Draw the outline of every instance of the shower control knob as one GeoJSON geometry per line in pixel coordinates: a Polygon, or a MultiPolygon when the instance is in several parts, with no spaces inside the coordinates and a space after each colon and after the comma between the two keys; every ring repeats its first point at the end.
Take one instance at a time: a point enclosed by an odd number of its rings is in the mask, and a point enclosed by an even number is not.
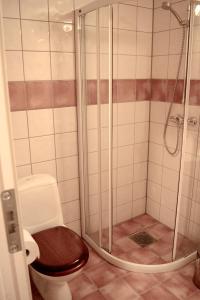
{"type": "Polygon", "coordinates": [[[189,118],[188,119],[188,126],[196,126],[198,123],[198,121],[196,117],[191,117],[189,118]]]}

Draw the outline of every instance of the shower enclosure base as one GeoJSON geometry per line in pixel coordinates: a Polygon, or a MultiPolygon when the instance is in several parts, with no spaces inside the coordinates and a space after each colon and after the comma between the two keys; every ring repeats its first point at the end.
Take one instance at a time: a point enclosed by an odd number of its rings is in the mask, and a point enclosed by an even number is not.
{"type": "MultiPolygon", "coordinates": [[[[179,235],[178,241],[177,260],[172,261],[172,248],[174,235],[174,231],[167,226],[163,224],[146,214],[113,226],[113,240],[112,253],[110,254],[93,242],[94,234],[91,240],[86,234],[85,239],[96,251],[100,255],[106,260],[112,264],[127,270],[139,272],[150,273],[173,271],[187,264],[196,258],[196,245],[184,236],[179,235]],[[147,245],[144,247],[140,246],[132,240],[130,239],[130,235],[144,231],[148,233],[156,240],[151,244],[147,245]]],[[[103,239],[106,239],[106,234],[103,233],[103,239]]]]}

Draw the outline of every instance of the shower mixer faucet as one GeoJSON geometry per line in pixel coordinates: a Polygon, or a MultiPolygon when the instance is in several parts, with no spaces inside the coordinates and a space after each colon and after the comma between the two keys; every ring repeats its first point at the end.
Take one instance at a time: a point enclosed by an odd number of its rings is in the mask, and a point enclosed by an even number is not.
{"type": "MultiPolygon", "coordinates": [[[[179,126],[183,126],[184,122],[184,117],[182,115],[176,114],[178,115],[174,115],[170,116],[169,120],[170,122],[175,124],[179,126]]],[[[188,126],[190,126],[194,127],[198,125],[198,123],[199,123],[197,118],[195,117],[189,117],[188,120],[188,126]]]]}

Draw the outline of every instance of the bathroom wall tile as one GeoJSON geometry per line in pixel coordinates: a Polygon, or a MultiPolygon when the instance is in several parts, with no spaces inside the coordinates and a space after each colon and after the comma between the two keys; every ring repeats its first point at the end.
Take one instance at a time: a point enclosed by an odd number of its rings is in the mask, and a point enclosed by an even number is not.
{"type": "Polygon", "coordinates": [[[163,187],[162,189],[161,200],[162,205],[167,208],[174,211],[174,212],[176,211],[177,201],[177,193],[168,189],[167,189],[163,187]]]}
{"type": "Polygon", "coordinates": [[[64,203],[62,203],[62,208],[64,223],[69,223],[78,220],[80,220],[80,203],[78,199],[77,201],[73,201],[64,203]]]}
{"type": "Polygon", "coordinates": [[[48,174],[54,177],[55,179],[56,177],[56,161],[54,160],[50,160],[48,161],[37,163],[32,164],[32,170],[33,174],[48,174]]]}
{"type": "Polygon", "coordinates": [[[76,98],[75,81],[73,80],[67,80],[62,81],[58,80],[57,81],[53,81],[53,88],[54,102],[54,106],[55,108],[72,106],[76,106],[76,98]]]}
{"type": "Polygon", "coordinates": [[[48,1],[46,0],[40,0],[36,1],[32,0],[20,0],[20,4],[21,16],[22,19],[43,20],[47,21],[48,19],[48,1]]]}
{"type": "Polygon", "coordinates": [[[156,202],[150,199],[147,199],[147,214],[148,214],[154,218],[158,220],[159,220],[160,216],[160,205],[156,202]]]}
{"type": "Polygon", "coordinates": [[[51,53],[52,75],[52,79],[55,80],[71,80],[75,79],[75,67],[74,54],[72,53],[63,53],[53,52],[51,53]]]}
{"type": "Polygon", "coordinates": [[[137,22],[137,30],[139,31],[148,32],[152,32],[152,11],[153,10],[149,9],[138,7],[137,13],[138,11],[137,22]]]}
{"type": "MultiPolygon", "coordinates": [[[[176,77],[178,65],[179,59],[179,55],[169,55],[169,59],[168,72],[168,78],[171,79],[175,79],[176,77]]],[[[185,60],[186,58],[184,54],[183,59],[182,64],[181,64],[180,77],[178,78],[183,79],[185,78],[185,60]]]]}
{"type": "Polygon", "coordinates": [[[6,54],[6,61],[7,75],[8,81],[23,81],[24,79],[23,64],[22,51],[7,51],[6,54]]]}
{"type": "Polygon", "coordinates": [[[131,214],[132,208],[131,210],[132,206],[132,203],[131,202],[123,205],[118,206],[117,209],[117,223],[118,223],[122,222],[131,218],[131,214]]]}
{"type": "Polygon", "coordinates": [[[137,200],[138,199],[145,198],[146,196],[146,186],[147,182],[145,181],[137,181],[139,182],[135,182],[133,185],[133,201],[137,200]]]}
{"type": "Polygon", "coordinates": [[[18,18],[19,18],[19,0],[8,1],[6,0],[2,0],[2,7],[3,13],[3,17],[18,18]]]}
{"type": "Polygon", "coordinates": [[[132,31],[124,30],[119,30],[119,34],[118,32],[119,38],[118,36],[119,41],[118,50],[118,54],[135,55],[136,55],[136,32],[132,31]]]}
{"type": "Polygon", "coordinates": [[[21,34],[20,21],[17,19],[4,19],[4,31],[5,45],[5,49],[8,50],[20,50],[22,49],[21,40],[21,34]]]}
{"type": "Polygon", "coordinates": [[[138,143],[140,144],[135,144],[134,147],[134,163],[137,163],[147,161],[148,157],[148,143],[138,143]]]}
{"type": "Polygon", "coordinates": [[[163,102],[159,102],[151,101],[150,110],[151,110],[150,117],[151,122],[159,123],[164,124],[166,120],[166,103],[163,102]]]}
{"type": "Polygon", "coordinates": [[[170,12],[161,8],[158,8],[154,10],[154,32],[156,32],[168,30],[170,29],[170,12]]]}
{"type": "Polygon", "coordinates": [[[162,182],[163,186],[171,190],[176,192],[178,187],[178,185],[179,175],[177,171],[172,170],[165,168],[163,168],[163,175],[162,182]]]}
{"type": "Polygon", "coordinates": [[[25,79],[29,81],[32,80],[50,80],[51,76],[50,67],[50,54],[47,52],[24,52],[24,65],[25,79]]]}
{"type": "Polygon", "coordinates": [[[61,202],[68,202],[79,199],[79,182],[78,178],[77,178],[70,180],[61,182],[60,181],[58,185],[61,199],[61,202]]]}
{"type": "Polygon", "coordinates": [[[44,109],[40,110],[36,110],[28,111],[28,115],[29,133],[30,137],[46,135],[49,135],[54,133],[53,120],[53,113],[52,109],[44,109]],[[42,123],[41,121],[42,119],[42,123]]]}
{"type": "Polygon", "coordinates": [[[14,141],[15,156],[16,162],[16,166],[25,165],[29,164],[30,162],[30,155],[29,144],[28,139],[19,139],[14,141]]]}
{"type": "MultiPolygon", "coordinates": [[[[151,0],[138,0],[137,3],[138,6],[149,8],[153,8],[153,1],[151,0]]],[[[133,0],[132,2],[134,2],[133,0]]]]}
{"type": "Polygon", "coordinates": [[[78,176],[78,158],[77,156],[74,156],[70,157],[60,159],[57,159],[57,171],[58,181],[71,180],[69,179],[77,178],[78,176]]]}
{"type": "Polygon", "coordinates": [[[77,155],[77,133],[75,132],[70,132],[72,133],[56,134],[55,138],[56,152],[56,157],[58,158],[70,156],[77,155]]]}
{"type": "Polygon", "coordinates": [[[149,147],[149,161],[153,162],[157,164],[160,164],[161,166],[163,159],[163,147],[164,146],[160,145],[150,142],[149,147]]]}
{"type": "Polygon", "coordinates": [[[136,102],[135,105],[135,121],[136,123],[141,122],[147,122],[149,119],[149,102],[145,101],[140,101],[142,102],[136,102]]]}
{"type": "Polygon", "coordinates": [[[54,51],[58,51],[73,52],[74,50],[74,35],[73,26],[72,24],[68,24],[69,28],[66,33],[65,26],[67,24],[59,23],[50,23],[50,34],[51,42],[50,40],[51,46],[51,50],[54,51]]]}
{"type": "Polygon", "coordinates": [[[25,176],[30,176],[31,174],[31,165],[29,164],[30,165],[20,166],[16,167],[17,175],[18,178],[27,177],[25,176]]]}
{"type": "Polygon", "coordinates": [[[153,51],[153,55],[168,55],[169,45],[169,31],[165,31],[163,32],[159,32],[154,34],[153,51]]]}
{"type": "Polygon", "coordinates": [[[178,171],[179,171],[180,167],[180,164],[181,158],[179,153],[177,156],[172,156],[172,155],[168,153],[166,149],[164,149],[163,161],[163,165],[168,168],[178,171]]]}
{"type": "Polygon", "coordinates": [[[80,220],[76,220],[78,221],[68,222],[70,223],[66,223],[64,224],[68,227],[66,228],[69,228],[75,232],[79,235],[81,236],[81,225],[80,220]]]}
{"type": "Polygon", "coordinates": [[[154,143],[162,145],[163,143],[163,138],[162,134],[164,129],[164,125],[163,124],[155,123],[152,122],[150,125],[150,141],[154,143]]]}
{"type": "Polygon", "coordinates": [[[131,102],[129,103],[118,103],[117,114],[117,121],[118,125],[120,125],[132,123],[134,122],[135,107],[135,103],[131,102]]]}
{"type": "Polygon", "coordinates": [[[27,115],[25,111],[20,111],[16,112],[12,112],[11,114],[12,122],[12,127],[13,137],[14,139],[18,139],[27,138],[28,136],[28,128],[27,119],[27,115]]]}
{"type": "Polygon", "coordinates": [[[87,134],[88,142],[88,152],[93,152],[98,151],[98,136],[97,129],[90,129],[92,130],[88,130],[87,134]]]}
{"type": "MultiPolygon", "coordinates": [[[[188,9],[189,11],[188,2],[186,1],[182,1],[178,3],[174,3],[173,6],[173,7],[177,12],[178,10],[178,12],[180,16],[183,20],[187,20],[188,18],[188,9]]],[[[180,25],[176,18],[171,18],[170,28],[172,29],[173,28],[180,28],[180,25]]]]}
{"type": "Polygon", "coordinates": [[[131,165],[129,166],[118,168],[117,187],[118,186],[120,186],[125,185],[131,183],[132,183],[133,179],[133,166],[131,165]]]}
{"type": "Polygon", "coordinates": [[[132,164],[133,162],[133,146],[126,146],[124,147],[119,147],[117,151],[118,165],[118,167],[126,166],[132,164]]]}
{"type": "Polygon", "coordinates": [[[56,0],[49,0],[49,17],[51,21],[57,21],[72,22],[73,20],[73,15],[72,11],[74,10],[74,1],[72,0],[67,0],[69,1],[63,0],[62,1],[56,0]]]}
{"type": "Polygon", "coordinates": [[[176,228],[175,227],[176,213],[173,211],[163,206],[161,206],[160,209],[160,220],[162,220],[162,223],[166,225],[172,229],[176,228]]]}
{"type": "Polygon", "coordinates": [[[134,181],[137,181],[146,180],[147,176],[147,163],[145,162],[141,162],[143,163],[138,163],[134,164],[134,181]]]}
{"type": "MultiPolygon", "coordinates": [[[[115,87],[113,87],[113,98],[117,100],[119,102],[131,102],[135,100],[136,98],[136,82],[137,81],[128,79],[130,80],[123,79],[125,80],[117,80],[116,83],[116,99],[115,96],[115,87]]],[[[115,85],[115,82],[114,83],[115,85]]]]}
{"type": "Polygon", "coordinates": [[[118,188],[117,189],[117,204],[118,206],[122,205],[126,203],[130,203],[132,200],[132,184],[127,184],[129,185],[122,186],[118,188]]]}
{"type": "Polygon", "coordinates": [[[151,99],[151,79],[137,79],[136,82],[136,101],[142,101],[151,99]]]}
{"type": "MultiPolygon", "coordinates": [[[[76,107],[64,107],[62,108],[55,108],[54,111],[54,119],[55,129],[55,133],[60,133],[76,131],[77,129],[77,122],[76,107]]],[[[92,109],[92,106],[91,107],[92,109]]]]}
{"type": "Polygon", "coordinates": [[[35,109],[52,108],[53,106],[53,95],[52,82],[50,81],[28,81],[26,84],[27,98],[28,108],[31,109],[35,109]]]}
{"type": "Polygon", "coordinates": [[[133,144],[134,138],[134,133],[133,126],[131,125],[120,125],[122,126],[118,126],[118,146],[122,146],[129,145],[133,144]]]}
{"type": "Polygon", "coordinates": [[[136,20],[137,8],[133,6],[131,6],[119,4],[119,28],[121,29],[136,30],[136,20]]]}
{"type": "Polygon", "coordinates": [[[136,74],[136,56],[128,55],[118,55],[118,78],[121,79],[134,79],[136,74]]]}
{"type": "Polygon", "coordinates": [[[151,58],[146,56],[137,56],[137,60],[136,73],[136,78],[141,79],[146,79],[151,77],[151,58]]]}
{"type": "Polygon", "coordinates": [[[23,50],[42,51],[49,51],[49,27],[47,22],[32,21],[22,20],[21,22],[22,30],[22,34],[23,50]]]}
{"type": "MultiPolygon", "coordinates": [[[[147,193],[148,198],[158,203],[162,202],[161,201],[161,193],[162,189],[161,185],[154,182],[150,180],[148,180],[147,193]]],[[[149,178],[151,179],[150,176],[149,178]]]]}
{"type": "Polygon", "coordinates": [[[180,27],[179,29],[171,30],[170,33],[170,41],[169,46],[170,44],[169,50],[169,54],[180,54],[181,44],[182,30],[180,27]]]}
{"type": "Polygon", "coordinates": [[[26,87],[25,82],[21,81],[19,82],[9,82],[8,84],[10,100],[10,107],[11,111],[15,111],[26,110],[27,108],[27,98],[26,87]]]}
{"type": "MultiPolygon", "coordinates": [[[[152,62],[152,78],[157,79],[165,79],[167,78],[169,69],[168,68],[168,62],[169,56],[165,55],[162,55],[158,56],[154,56],[152,62]]],[[[170,76],[171,74],[171,67],[170,69],[170,76]]]]}
{"type": "Polygon", "coordinates": [[[152,48],[152,34],[150,33],[141,32],[137,32],[137,55],[150,56],[151,56],[152,48]]]}
{"type": "Polygon", "coordinates": [[[148,177],[151,178],[152,181],[158,184],[161,184],[162,182],[162,171],[163,173],[162,167],[156,164],[150,162],[148,166],[148,177]]]}
{"type": "Polygon", "coordinates": [[[135,124],[135,128],[134,139],[135,143],[141,143],[146,142],[148,141],[149,129],[149,123],[147,122],[143,122],[145,123],[137,123],[135,124]]]}
{"type": "Polygon", "coordinates": [[[132,206],[132,217],[140,216],[141,215],[145,213],[146,209],[146,197],[144,198],[138,199],[133,201],[132,206]]]}
{"type": "Polygon", "coordinates": [[[55,159],[55,155],[54,136],[52,135],[48,135],[50,136],[46,136],[30,138],[30,142],[31,158],[32,163],[35,163],[50,160],[55,159]]]}
{"type": "Polygon", "coordinates": [[[167,80],[161,79],[162,80],[158,79],[153,79],[152,82],[152,100],[155,101],[166,101],[167,97],[167,80]]]}

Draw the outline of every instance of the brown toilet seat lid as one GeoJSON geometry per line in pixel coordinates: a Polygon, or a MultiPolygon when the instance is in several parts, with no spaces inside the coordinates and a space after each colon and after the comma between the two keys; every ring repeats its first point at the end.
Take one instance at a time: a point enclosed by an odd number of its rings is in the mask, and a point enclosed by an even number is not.
{"type": "Polygon", "coordinates": [[[53,228],[47,229],[32,235],[38,245],[40,252],[40,258],[35,260],[32,264],[33,268],[41,273],[51,276],[62,276],[70,274],[78,270],[85,265],[88,259],[89,255],[88,249],[80,237],[76,233],[69,229],[62,226],[58,226],[53,228]]]}

